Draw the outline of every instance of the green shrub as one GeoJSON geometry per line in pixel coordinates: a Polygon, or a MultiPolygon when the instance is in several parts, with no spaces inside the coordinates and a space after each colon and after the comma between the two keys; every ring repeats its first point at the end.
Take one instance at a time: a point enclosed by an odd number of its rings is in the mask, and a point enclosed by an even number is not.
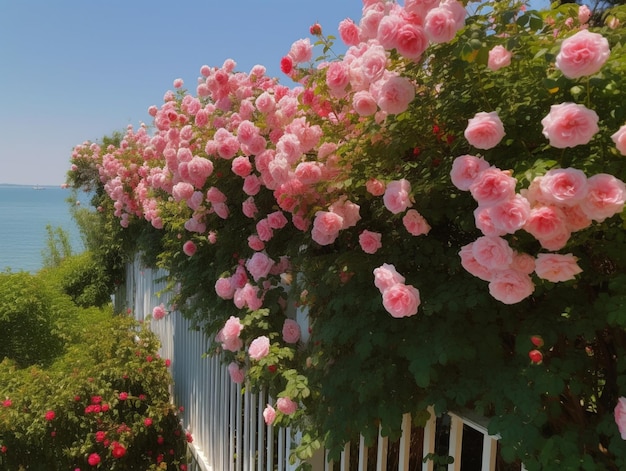
{"type": "Polygon", "coordinates": [[[110,302],[112,289],[109,284],[106,274],[101,266],[93,256],[91,252],[83,252],[82,254],[70,257],[63,260],[59,265],[56,276],[59,280],[61,291],[70,296],[75,304],[82,307],[95,306],[103,306],[110,302]]]}
{"type": "Polygon", "coordinates": [[[92,469],[96,460],[100,469],[114,470],[185,469],[186,441],[188,437],[181,428],[177,409],[170,402],[169,387],[172,379],[167,369],[169,362],[160,358],[157,353],[158,343],[156,337],[146,329],[139,329],[135,321],[127,317],[109,315],[106,319],[93,323],[78,342],[68,347],[67,352],[46,370],[36,366],[21,370],[12,360],[0,362],[0,397],[4,401],[0,407],[0,470],[14,470],[23,469],[49,471],[64,469],[92,469]]]}
{"type": "Polygon", "coordinates": [[[41,283],[37,277],[26,272],[0,274],[0,359],[7,357],[13,360],[21,366],[50,362],[61,351],[62,342],[55,329],[55,320],[59,314],[54,292],[41,283]]]}

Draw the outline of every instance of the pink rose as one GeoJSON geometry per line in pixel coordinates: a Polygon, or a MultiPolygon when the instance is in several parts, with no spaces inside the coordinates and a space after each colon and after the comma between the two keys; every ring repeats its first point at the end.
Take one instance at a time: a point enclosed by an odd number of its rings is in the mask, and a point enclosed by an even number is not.
{"type": "Polygon", "coordinates": [[[542,253],[537,256],[535,267],[535,272],[538,277],[554,283],[566,281],[574,279],[576,275],[582,272],[582,269],[578,266],[576,257],[571,254],[548,254],[542,253]]]}
{"type": "Polygon", "coordinates": [[[597,174],[587,179],[587,195],[580,205],[582,210],[589,218],[602,223],[605,219],[623,211],[626,198],[626,188],[625,183],[610,174],[597,174]]]}
{"type": "Polygon", "coordinates": [[[424,28],[416,24],[406,23],[401,25],[396,34],[396,49],[399,54],[407,58],[415,61],[419,60],[424,52],[427,48],[429,39],[424,28]]]}
{"type": "Polygon", "coordinates": [[[186,241],[183,245],[183,251],[186,255],[190,257],[194,255],[197,249],[196,245],[193,241],[189,240],[190,241],[186,241]]]}
{"type": "Polygon", "coordinates": [[[479,263],[474,256],[473,247],[474,243],[473,242],[462,247],[459,253],[461,264],[466,271],[472,275],[484,281],[490,281],[493,276],[493,271],[479,263]]]}
{"type": "Polygon", "coordinates": [[[255,282],[259,282],[259,279],[267,277],[269,273],[275,262],[271,259],[265,254],[261,252],[255,252],[251,258],[247,260],[245,266],[252,276],[255,282]]]}
{"type": "Polygon", "coordinates": [[[296,412],[298,408],[298,404],[287,397],[283,397],[276,400],[277,409],[282,413],[286,415],[290,415],[296,412]]]}
{"type": "Polygon", "coordinates": [[[356,45],[360,43],[360,30],[358,26],[350,19],[346,18],[339,23],[338,29],[340,37],[344,44],[348,46],[352,46],[356,45]]]}
{"type": "Polygon", "coordinates": [[[481,236],[473,243],[472,252],[476,261],[481,265],[489,269],[496,270],[503,270],[508,268],[512,264],[514,252],[505,239],[498,237],[481,236]]]}
{"type": "Polygon", "coordinates": [[[287,343],[294,344],[298,342],[301,336],[301,330],[299,324],[295,320],[291,319],[285,319],[282,330],[282,334],[283,340],[287,343]]]}
{"type": "Polygon", "coordinates": [[[269,222],[266,218],[258,221],[256,225],[256,229],[258,236],[260,240],[266,242],[270,240],[273,236],[273,231],[269,224],[269,222]]]}
{"type": "Polygon", "coordinates": [[[382,291],[382,298],[383,306],[392,317],[397,318],[408,317],[417,314],[418,308],[421,302],[419,292],[415,287],[401,283],[397,283],[382,291]]]}
{"type": "Polygon", "coordinates": [[[493,71],[497,71],[501,68],[509,66],[511,62],[512,53],[504,47],[498,44],[489,51],[488,62],[488,68],[493,71]]]}
{"type": "Polygon", "coordinates": [[[505,304],[515,304],[530,296],[534,291],[534,284],[529,276],[510,268],[509,270],[499,271],[495,272],[489,284],[489,292],[493,298],[505,304]]]}
{"type": "Polygon", "coordinates": [[[255,360],[259,360],[265,357],[269,354],[270,344],[269,338],[265,336],[260,336],[253,340],[250,345],[248,349],[248,353],[251,359],[255,360]]]}
{"type": "Polygon", "coordinates": [[[430,226],[423,216],[417,211],[413,209],[407,211],[402,220],[403,224],[409,233],[415,236],[423,235],[427,235],[431,228],[430,226]]]}
{"type": "Polygon", "coordinates": [[[459,189],[463,191],[469,190],[470,186],[481,172],[490,167],[489,163],[481,157],[480,158],[472,155],[462,155],[454,159],[450,175],[452,183],[459,189]]]}
{"type": "Polygon", "coordinates": [[[243,329],[243,325],[240,320],[240,319],[234,316],[230,316],[226,322],[222,330],[222,339],[239,338],[240,334],[243,329]]]}
{"type": "Polygon", "coordinates": [[[288,55],[292,60],[294,64],[309,62],[312,58],[312,53],[313,47],[310,42],[309,37],[305,39],[301,39],[294,42],[291,47],[288,55]]]}
{"type": "Polygon", "coordinates": [[[515,196],[515,192],[517,181],[507,172],[501,170],[494,167],[491,167],[479,173],[469,187],[469,191],[480,206],[493,206],[504,201],[511,199],[515,196]]]}
{"type": "Polygon", "coordinates": [[[249,175],[252,170],[252,164],[247,156],[240,156],[233,159],[231,165],[232,172],[236,175],[244,178],[249,175]]]}
{"type": "Polygon", "coordinates": [[[557,55],[556,60],[556,67],[567,77],[571,79],[592,75],[598,72],[609,58],[610,53],[608,41],[600,34],[591,32],[586,29],[582,29],[572,36],[564,40],[561,45],[560,51],[557,55]]]}
{"type": "Polygon", "coordinates": [[[295,170],[295,174],[298,179],[303,183],[307,185],[312,184],[319,182],[322,178],[322,167],[319,163],[315,162],[302,162],[297,165],[295,170]]]}
{"type": "Polygon", "coordinates": [[[321,245],[328,245],[334,242],[343,226],[343,218],[338,214],[328,211],[318,211],[316,214],[311,234],[314,241],[321,245]]]}
{"type": "Polygon", "coordinates": [[[230,278],[226,278],[222,277],[217,280],[215,284],[215,289],[216,293],[220,298],[225,299],[232,299],[236,288],[232,283],[230,278]]]}
{"type": "Polygon", "coordinates": [[[415,97],[415,86],[408,78],[393,75],[384,81],[378,93],[377,99],[377,103],[381,110],[389,114],[399,114],[407,110],[408,106],[415,97]]]}
{"type": "Polygon", "coordinates": [[[550,204],[554,204],[568,206],[573,206],[579,203],[587,194],[587,178],[584,172],[580,170],[572,168],[567,168],[563,169],[550,169],[541,179],[539,185],[541,192],[543,202],[550,204]]]}
{"type": "Polygon", "coordinates": [[[492,112],[479,112],[472,118],[468,120],[468,124],[464,132],[464,136],[471,145],[479,149],[490,149],[494,147],[501,141],[505,134],[503,124],[496,111],[492,112]]]}
{"type": "Polygon", "coordinates": [[[434,43],[443,43],[451,41],[455,36],[459,28],[453,12],[448,8],[438,7],[430,10],[427,14],[424,20],[424,30],[429,40],[434,43]]]}
{"type": "Polygon", "coordinates": [[[394,214],[397,214],[402,212],[411,206],[410,196],[411,186],[409,181],[405,179],[399,179],[401,180],[393,181],[388,183],[383,197],[383,201],[386,208],[394,214]]]}
{"type": "Polygon", "coordinates": [[[530,204],[528,200],[517,193],[513,198],[507,199],[488,208],[491,221],[497,232],[502,232],[506,234],[512,234],[523,227],[527,220],[530,214],[530,204]]]}
{"type": "Polygon", "coordinates": [[[619,128],[619,130],[612,135],[611,138],[614,142],[618,151],[623,155],[626,155],[626,125],[624,125],[619,128]]]}
{"type": "Polygon", "coordinates": [[[549,114],[542,119],[543,130],[542,132],[549,141],[550,145],[557,148],[564,148],[587,144],[591,139],[599,130],[598,124],[599,118],[595,111],[589,109],[582,105],[571,103],[563,103],[558,105],[552,105],[549,114]]]}
{"type": "Polygon", "coordinates": [[[272,425],[276,417],[276,412],[274,408],[268,404],[263,411],[263,417],[266,425],[272,425]]]}
{"type": "Polygon", "coordinates": [[[339,92],[343,92],[350,82],[350,79],[348,67],[345,63],[335,61],[330,63],[326,70],[326,83],[332,92],[334,91],[339,92]]]}
{"type": "Polygon", "coordinates": [[[253,234],[248,237],[248,245],[252,250],[259,251],[263,250],[265,247],[264,241],[263,243],[258,236],[253,234]]]}
{"type": "Polygon", "coordinates": [[[557,238],[566,234],[569,238],[569,231],[566,224],[566,218],[564,212],[559,208],[555,206],[536,206],[531,209],[530,214],[523,229],[539,240],[549,240],[557,238]]]}
{"type": "Polygon", "coordinates": [[[374,196],[382,196],[385,192],[385,184],[379,180],[374,178],[370,178],[366,183],[366,190],[374,196]]]}
{"type": "Polygon", "coordinates": [[[355,226],[361,218],[359,213],[360,209],[360,206],[348,200],[346,196],[343,196],[329,206],[329,211],[333,213],[337,214],[343,218],[342,226],[341,229],[346,229],[355,226]]]}
{"type": "Polygon", "coordinates": [[[524,253],[515,253],[513,259],[512,263],[511,268],[519,272],[524,274],[529,275],[535,271],[536,261],[535,263],[535,258],[528,254],[524,253]]]}
{"type": "Polygon", "coordinates": [[[622,439],[626,441],[626,398],[622,397],[618,397],[618,402],[614,410],[614,418],[620,434],[622,439]]]}
{"type": "Polygon", "coordinates": [[[153,310],[152,315],[155,320],[159,320],[163,318],[164,318],[167,313],[166,311],[163,302],[159,305],[154,307],[153,310]]]}
{"type": "Polygon", "coordinates": [[[245,378],[245,374],[244,370],[240,368],[238,364],[232,361],[228,366],[228,371],[231,379],[234,383],[239,384],[243,383],[245,378]]]}
{"type": "Polygon", "coordinates": [[[382,235],[378,233],[365,230],[359,235],[359,243],[361,247],[364,252],[370,254],[374,254],[378,249],[382,247],[381,239],[382,235]]]}
{"type": "Polygon", "coordinates": [[[495,236],[499,237],[505,235],[507,232],[501,228],[497,227],[494,222],[491,216],[491,211],[492,207],[479,206],[474,210],[474,215],[475,223],[476,227],[486,236],[495,236]]]}
{"type": "Polygon", "coordinates": [[[242,211],[245,216],[249,218],[254,218],[256,214],[258,211],[258,209],[252,196],[251,196],[245,200],[242,204],[242,211]]]}
{"type": "Polygon", "coordinates": [[[369,116],[373,115],[377,112],[378,108],[376,101],[370,92],[365,90],[362,90],[355,93],[352,98],[352,104],[355,112],[361,116],[369,116]]]}
{"type": "Polygon", "coordinates": [[[242,188],[245,193],[250,196],[256,195],[260,191],[261,185],[261,181],[257,175],[252,174],[244,177],[244,183],[242,188]]]}
{"type": "Polygon", "coordinates": [[[267,220],[269,225],[271,229],[275,230],[276,229],[282,229],[288,222],[283,212],[279,210],[267,215],[267,220]]]}
{"type": "Polygon", "coordinates": [[[374,283],[377,288],[382,292],[394,285],[400,283],[404,283],[405,279],[402,275],[398,273],[394,265],[385,263],[381,266],[373,270],[374,278],[374,283]]]}

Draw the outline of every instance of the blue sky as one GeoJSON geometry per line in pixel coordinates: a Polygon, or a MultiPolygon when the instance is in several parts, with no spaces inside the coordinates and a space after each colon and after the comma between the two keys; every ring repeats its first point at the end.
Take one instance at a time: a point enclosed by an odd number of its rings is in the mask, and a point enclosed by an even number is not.
{"type": "Polygon", "coordinates": [[[279,62],[295,40],[309,36],[309,26],[318,21],[326,34],[337,35],[338,22],[347,17],[360,19],[361,0],[319,0],[304,2],[297,0],[239,0],[227,2],[212,0],[179,0],[175,2],[136,0],[65,0],[58,2],[44,0],[0,1],[0,179],[0,183],[58,185],[64,182],[72,148],[86,140],[97,140],[130,124],[151,123],[147,110],[150,105],[161,106],[164,93],[172,88],[173,79],[180,78],[193,90],[201,65],[220,66],[228,57],[237,61],[237,70],[248,72],[256,64],[264,65],[270,75],[280,77],[279,62]]]}

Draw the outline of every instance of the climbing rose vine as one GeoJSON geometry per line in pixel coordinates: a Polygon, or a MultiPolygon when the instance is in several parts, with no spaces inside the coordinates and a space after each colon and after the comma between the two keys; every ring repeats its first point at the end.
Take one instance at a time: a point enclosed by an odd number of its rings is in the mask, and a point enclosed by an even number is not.
{"type": "Polygon", "coordinates": [[[372,440],[381,423],[385,434],[396,436],[403,412],[412,412],[419,423],[427,406],[434,405],[437,412],[470,408],[489,418],[491,432],[500,434],[504,459],[523,461],[528,469],[618,469],[626,464],[622,396],[626,396],[626,259],[623,210],[626,199],[623,23],[626,13],[622,6],[592,17],[589,7],[565,4],[543,12],[515,0],[464,4],[456,0],[403,2],[366,0],[360,18],[343,20],[338,26],[338,45],[326,25],[312,24],[308,36],[277,52],[283,78],[270,78],[262,65],[241,73],[232,59],[217,67],[201,66],[197,84],[190,90],[178,78],[160,106],[151,106],[152,126],[129,127],[117,144],[82,143],[74,148],[69,180],[75,187],[96,186],[99,211],[115,216],[146,261],[167,269],[175,296],[172,306],[157,306],[155,319],[177,310],[194,320],[213,340],[211,351],[222,354],[233,382],[268,388],[275,401],[264,410],[265,422],[304,428],[309,432],[299,454],[305,458],[322,436],[333,457],[358,432],[372,440]]]}

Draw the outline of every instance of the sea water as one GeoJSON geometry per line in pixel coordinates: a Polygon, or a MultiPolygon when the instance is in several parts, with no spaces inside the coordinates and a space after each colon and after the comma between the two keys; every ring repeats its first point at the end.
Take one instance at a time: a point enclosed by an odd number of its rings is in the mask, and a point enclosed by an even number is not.
{"type": "MultiPolygon", "coordinates": [[[[47,250],[48,234],[45,227],[49,225],[55,228],[60,227],[68,234],[73,254],[79,253],[84,250],[77,225],[71,216],[69,199],[72,195],[71,190],[52,186],[34,186],[0,185],[0,272],[9,269],[14,272],[23,271],[34,273],[42,268],[44,259],[43,252],[47,250]]],[[[88,195],[79,193],[75,204],[88,204],[88,195]],[[81,197],[86,199],[81,202],[81,197]]]]}

